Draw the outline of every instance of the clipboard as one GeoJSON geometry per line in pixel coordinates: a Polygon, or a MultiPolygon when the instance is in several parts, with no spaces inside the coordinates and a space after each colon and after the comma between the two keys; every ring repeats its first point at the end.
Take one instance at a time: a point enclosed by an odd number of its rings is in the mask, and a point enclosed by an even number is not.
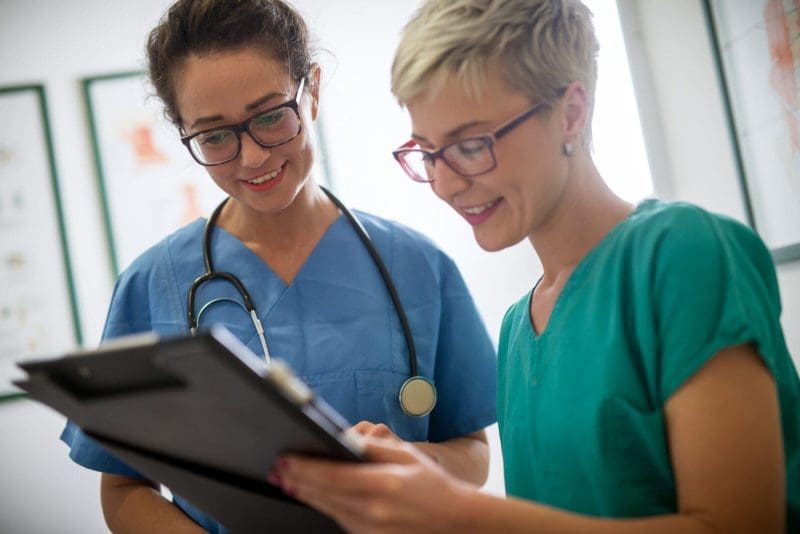
{"type": "Polygon", "coordinates": [[[73,353],[53,359],[18,362],[29,377],[14,384],[76,423],[84,432],[129,465],[189,501],[235,533],[269,529],[281,532],[341,532],[333,520],[289,497],[265,481],[277,454],[292,452],[346,461],[365,461],[359,438],[349,432],[350,424],[290,372],[289,368],[277,359],[268,366],[222,326],[197,335],[162,339],[152,335],[120,338],[96,350],[73,353]]]}

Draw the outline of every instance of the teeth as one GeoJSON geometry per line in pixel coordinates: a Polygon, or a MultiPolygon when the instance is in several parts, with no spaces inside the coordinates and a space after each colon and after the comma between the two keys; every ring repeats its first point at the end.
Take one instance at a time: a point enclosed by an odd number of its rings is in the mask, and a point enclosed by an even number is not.
{"type": "Polygon", "coordinates": [[[252,180],[248,180],[247,182],[255,185],[261,184],[274,178],[278,175],[281,169],[279,169],[260,177],[256,178],[252,180]]]}
{"type": "Polygon", "coordinates": [[[468,208],[464,208],[463,211],[468,214],[473,215],[477,215],[494,206],[499,200],[494,200],[485,204],[468,208]]]}

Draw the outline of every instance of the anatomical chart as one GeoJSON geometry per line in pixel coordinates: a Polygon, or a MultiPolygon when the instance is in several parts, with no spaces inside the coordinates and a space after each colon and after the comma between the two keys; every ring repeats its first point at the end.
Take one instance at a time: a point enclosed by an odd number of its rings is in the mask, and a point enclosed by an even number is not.
{"type": "Polygon", "coordinates": [[[0,88],[0,114],[5,122],[0,132],[0,396],[20,392],[10,384],[12,379],[23,376],[14,363],[19,360],[38,355],[49,355],[72,348],[80,341],[80,335],[56,180],[43,89],[39,86],[0,88]]]}

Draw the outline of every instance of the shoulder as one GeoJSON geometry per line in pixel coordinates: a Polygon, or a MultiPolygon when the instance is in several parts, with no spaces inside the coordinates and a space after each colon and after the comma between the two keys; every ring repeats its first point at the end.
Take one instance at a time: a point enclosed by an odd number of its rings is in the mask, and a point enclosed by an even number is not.
{"type": "Polygon", "coordinates": [[[639,206],[631,218],[624,246],[632,270],[647,273],[647,278],[641,276],[641,281],[661,296],[696,293],[696,298],[709,298],[716,292],[721,294],[732,289],[737,296],[758,294],[767,295],[779,307],[779,294],[775,269],[769,250],[752,229],[728,216],[711,212],[689,203],[648,200],[639,206]]]}
{"type": "Polygon", "coordinates": [[[420,232],[398,222],[379,217],[368,213],[358,212],[357,216],[364,226],[382,257],[389,267],[393,278],[400,284],[415,288],[413,293],[422,299],[428,299],[435,295],[439,298],[458,299],[469,297],[469,292],[461,274],[453,259],[434,243],[431,239],[420,232]]]}
{"type": "Polygon", "coordinates": [[[398,246],[409,248],[422,250],[428,252],[441,253],[441,250],[435,245],[431,239],[422,233],[396,221],[380,217],[366,212],[356,211],[357,216],[373,239],[378,238],[389,238],[396,242],[398,246]]]}
{"type": "Polygon", "coordinates": [[[421,232],[413,229],[401,223],[364,212],[358,211],[357,216],[367,230],[372,240],[377,243],[390,244],[392,255],[404,257],[406,260],[421,261],[440,267],[454,268],[454,264],[451,258],[428,237],[421,232]]]}
{"type": "Polygon", "coordinates": [[[204,218],[197,220],[177,230],[149,248],[141,254],[123,270],[118,279],[118,283],[133,283],[151,278],[160,271],[172,268],[175,262],[185,261],[193,255],[201,255],[202,246],[201,241],[205,222],[204,218]]]}
{"type": "Polygon", "coordinates": [[[631,217],[629,228],[630,237],[637,240],[654,241],[658,244],[672,247],[717,246],[729,242],[741,242],[742,245],[765,249],[759,238],[750,228],[728,216],[711,212],[693,204],[682,202],[670,202],[653,199],[649,199],[642,202],[631,217]]]}
{"type": "Polygon", "coordinates": [[[179,280],[176,273],[185,272],[185,265],[191,262],[202,264],[202,250],[201,241],[204,224],[204,220],[198,220],[171,234],[145,251],[132,262],[117,278],[107,316],[103,335],[104,339],[153,329],[157,323],[169,323],[182,321],[182,300],[179,294],[179,286],[186,281],[179,280]]]}
{"type": "Polygon", "coordinates": [[[631,258],[640,261],[645,257],[654,268],[703,268],[718,272],[733,269],[741,261],[752,263],[759,271],[766,272],[773,270],[770,254],[765,245],[753,230],[730,217],[708,211],[698,206],[683,202],[669,202],[658,200],[647,200],[640,204],[630,218],[622,240],[623,245],[631,258]]]}

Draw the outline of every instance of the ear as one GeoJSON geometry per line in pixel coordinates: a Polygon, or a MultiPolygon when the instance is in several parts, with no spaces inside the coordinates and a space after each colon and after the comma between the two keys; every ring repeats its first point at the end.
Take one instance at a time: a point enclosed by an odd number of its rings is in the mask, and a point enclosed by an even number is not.
{"type": "Polygon", "coordinates": [[[573,81],[565,90],[563,97],[564,114],[563,117],[563,127],[564,143],[569,143],[576,147],[582,146],[584,133],[589,119],[590,111],[590,103],[588,93],[580,81],[573,81]]]}
{"type": "Polygon", "coordinates": [[[313,64],[307,82],[308,91],[311,97],[311,104],[312,102],[311,112],[312,120],[316,120],[318,115],[319,107],[319,93],[321,74],[321,70],[319,64],[313,64]]]}

